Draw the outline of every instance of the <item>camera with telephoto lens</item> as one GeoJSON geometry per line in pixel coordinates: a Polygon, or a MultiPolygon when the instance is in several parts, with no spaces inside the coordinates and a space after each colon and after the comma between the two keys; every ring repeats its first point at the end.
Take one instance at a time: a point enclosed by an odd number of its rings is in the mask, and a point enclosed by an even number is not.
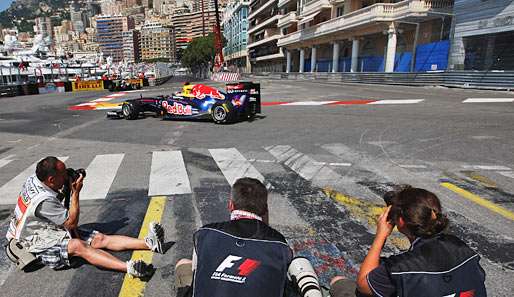
{"type": "Polygon", "coordinates": [[[310,262],[307,258],[301,257],[295,257],[292,261],[288,269],[288,276],[289,280],[293,282],[296,288],[302,297],[322,297],[322,293],[317,274],[315,272],[310,262]]]}
{"type": "Polygon", "coordinates": [[[71,187],[70,182],[75,182],[81,175],[85,178],[86,177],[86,173],[85,169],[81,168],[76,170],[72,168],[67,168],[66,171],[68,179],[68,182],[64,183],[62,191],[63,197],[64,195],[64,200],[63,205],[64,203],[65,208],[69,209],[71,194],[71,187]]]}

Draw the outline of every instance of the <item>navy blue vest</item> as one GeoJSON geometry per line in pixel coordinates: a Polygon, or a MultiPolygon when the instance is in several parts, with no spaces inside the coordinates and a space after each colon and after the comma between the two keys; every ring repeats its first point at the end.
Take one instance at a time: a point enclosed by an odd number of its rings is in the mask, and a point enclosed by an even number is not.
{"type": "Polygon", "coordinates": [[[416,243],[411,251],[384,259],[384,263],[397,289],[397,296],[402,297],[434,297],[451,296],[482,297],[487,296],[484,283],[485,279],[485,273],[479,263],[480,257],[463,242],[455,236],[442,234],[432,238],[422,239],[416,243]]]}
{"type": "Polygon", "coordinates": [[[197,266],[195,272],[193,284],[193,297],[225,297],[234,296],[257,297],[282,297],[285,288],[287,271],[292,255],[291,251],[281,234],[260,221],[243,219],[229,222],[207,225],[198,230],[194,236],[195,249],[197,256],[197,266]],[[237,225],[255,225],[257,233],[250,236],[236,236],[236,234],[243,235],[244,232],[237,232],[237,225]]]}

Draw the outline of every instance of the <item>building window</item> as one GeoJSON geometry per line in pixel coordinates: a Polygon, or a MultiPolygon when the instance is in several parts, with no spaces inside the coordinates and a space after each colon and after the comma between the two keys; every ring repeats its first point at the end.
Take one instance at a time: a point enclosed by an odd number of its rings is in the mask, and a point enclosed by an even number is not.
{"type": "Polygon", "coordinates": [[[342,6],[338,7],[337,8],[336,13],[336,17],[339,17],[343,15],[344,13],[344,7],[342,6]]]}

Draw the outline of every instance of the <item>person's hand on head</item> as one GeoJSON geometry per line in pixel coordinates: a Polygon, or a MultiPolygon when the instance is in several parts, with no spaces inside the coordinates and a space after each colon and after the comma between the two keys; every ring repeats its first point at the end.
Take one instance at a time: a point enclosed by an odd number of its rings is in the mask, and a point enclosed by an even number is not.
{"type": "Polygon", "coordinates": [[[376,236],[381,236],[388,237],[391,233],[394,227],[395,226],[388,221],[388,216],[392,206],[388,206],[385,210],[380,216],[378,220],[377,225],[376,236]]]}
{"type": "Polygon", "coordinates": [[[84,175],[83,177],[82,173],[79,178],[78,178],[73,182],[71,182],[71,185],[72,193],[74,192],[79,193],[81,190],[83,186],[84,175]]]}

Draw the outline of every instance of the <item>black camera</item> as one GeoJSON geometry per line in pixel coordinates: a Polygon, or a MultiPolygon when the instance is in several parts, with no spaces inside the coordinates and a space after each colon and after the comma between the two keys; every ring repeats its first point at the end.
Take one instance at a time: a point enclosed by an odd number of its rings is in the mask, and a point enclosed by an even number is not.
{"type": "Polygon", "coordinates": [[[67,168],[66,171],[68,178],[68,182],[64,183],[63,188],[61,191],[63,196],[63,203],[66,208],[69,209],[71,194],[71,187],[69,182],[75,182],[80,176],[81,174],[84,178],[86,177],[86,173],[85,169],[81,168],[76,170],[72,168],[67,168]]]}
{"type": "Polygon", "coordinates": [[[81,168],[76,170],[72,168],[68,168],[66,169],[69,180],[73,182],[77,180],[80,176],[81,174],[84,178],[86,177],[86,173],[85,169],[81,168]]]}

